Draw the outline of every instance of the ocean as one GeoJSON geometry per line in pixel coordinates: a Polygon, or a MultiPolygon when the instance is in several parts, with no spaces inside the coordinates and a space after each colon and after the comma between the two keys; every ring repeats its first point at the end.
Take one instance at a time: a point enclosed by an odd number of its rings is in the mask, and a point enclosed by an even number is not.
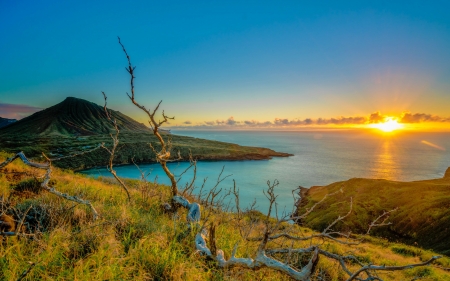
{"type": "MultiPolygon", "coordinates": [[[[442,177],[445,171],[450,165],[450,133],[432,133],[406,132],[380,133],[362,130],[336,131],[281,132],[265,131],[197,131],[180,130],[171,132],[175,134],[227,142],[250,146],[264,147],[295,155],[290,157],[259,161],[198,161],[196,186],[201,186],[203,179],[207,178],[205,190],[214,186],[223,167],[224,169],[222,176],[229,176],[219,185],[225,190],[233,188],[233,179],[240,190],[241,208],[245,209],[255,200],[257,209],[264,212],[268,207],[268,203],[263,193],[268,181],[278,180],[280,184],[276,187],[278,210],[288,212],[292,211],[294,199],[292,191],[300,186],[309,187],[316,185],[324,185],[353,178],[376,178],[403,181],[415,181],[442,177]]],[[[151,173],[147,179],[152,182],[157,176],[159,183],[169,184],[169,181],[158,164],[139,165],[141,169],[151,173]]],[[[118,176],[126,178],[140,178],[140,174],[134,165],[115,166],[118,176]]],[[[170,169],[175,175],[181,174],[189,164],[185,162],[168,164],[170,169]]],[[[111,176],[106,169],[89,169],[81,173],[93,176],[111,176]]],[[[181,186],[192,178],[192,173],[187,172],[180,181],[181,186]]]]}

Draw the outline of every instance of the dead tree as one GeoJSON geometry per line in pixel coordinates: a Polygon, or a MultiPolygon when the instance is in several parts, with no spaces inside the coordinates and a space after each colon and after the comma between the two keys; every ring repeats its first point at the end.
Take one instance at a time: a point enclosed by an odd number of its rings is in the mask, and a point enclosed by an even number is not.
{"type": "MultiPolygon", "coordinates": [[[[162,120],[157,120],[156,114],[163,100],[159,101],[159,102],[153,111],[148,110],[145,106],[141,105],[135,100],[134,83],[135,78],[134,73],[135,67],[132,66],[130,58],[125,48],[118,37],[118,41],[122,48],[127,58],[128,62],[128,67],[125,68],[130,75],[130,80],[131,94],[127,93],[128,97],[129,97],[133,104],[142,110],[148,115],[149,119],[149,124],[152,129],[154,134],[157,138],[160,144],[160,148],[157,150],[153,145],[149,145],[155,154],[157,162],[159,162],[164,171],[170,180],[171,184],[172,195],[175,196],[178,194],[177,182],[174,176],[170,171],[167,166],[167,162],[173,161],[175,160],[170,160],[171,154],[171,144],[170,140],[165,141],[159,132],[159,128],[170,119],[174,119],[174,117],[168,117],[162,110],[162,120]]],[[[178,154],[178,159],[182,159],[179,153],[178,154]]]]}
{"type": "MultiPolygon", "coordinates": [[[[230,258],[226,260],[224,251],[217,248],[215,241],[215,225],[211,224],[209,236],[206,225],[209,215],[202,223],[202,209],[200,204],[196,202],[191,202],[184,196],[185,192],[179,194],[176,178],[167,167],[167,162],[175,160],[170,160],[170,141],[165,142],[158,129],[172,117],[168,117],[162,110],[162,120],[156,120],[156,114],[162,101],[158,103],[152,112],[136,101],[134,87],[134,67],[124,46],[118,37],[121,48],[126,56],[128,64],[126,69],[130,76],[131,94],[127,94],[132,103],[148,115],[150,125],[161,146],[157,149],[152,145],[150,145],[156,155],[156,159],[161,165],[171,182],[172,201],[188,210],[186,220],[190,230],[197,231],[195,238],[195,247],[200,254],[217,262],[218,267],[224,268],[237,266],[254,269],[266,267],[280,271],[297,280],[310,280],[317,266],[320,256],[336,260],[340,265],[342,269],[348,276],[348,280],[383,280],[374,274],[378,271],[389,270],[387,271],[400,270],[430,264],[441,256],[436,256],[422,263],[399,266],[381,266],[361,263],[356,257],[349,255],[345,256],[320,249],[320,243],[313,243],[314,239],[328,239],[344,245],[356,245],[362,241],[352,238],[350,234],[333,231],[332,227],[347,217],[352,212],[352,201],[350,201],[350,207],[347,214],[339,216],[320,233],[307,236],[296,235],[294,232],[295,224],[286,227],[285,224],[290,221],[295,222],[305,217],[310,213],[331,194],[327,195],[303,214],[299,216],[293,216],[294,211],[280,216],[277,208],[275,191],[278,181],[268,182],[268,188],[264,193],[269,201],[269,209],[264,219],[263,226],[264,231],[256,237],[249,237],[254,227],[251,221],[249,225],[244,225],[242,218],[245,212],[241,211],[239,205],[239,193],[235,186],[232,192],[236,198],[237,219],[240,233],[244,240],[259,242],[254,258],[241,258],[237,257],[238,244],[235,245],[230,258]],[[300,268],[290,264],[288,258],[283,262],[273,256],[279,254],[291,255],[295,253],[310,253],[308,263],[300,268]],[[270,248],[268,244],[278,239],[284,239],[282,248],[270,248]],[[351,272],[346,263],[350,261],[356,262],[360,266],[358,270],[351,272]],[[311,247],[295,247],[295,241],[310,241],[311,247]],[[209,238],[210,246],[206,245],[209,238]],[[361,277],[364,272],[366,277],[361,277]],[[291,244],[286,246],[287,241],[291,244]]],[[[385,218],[390,212],[383,214],[370,224],[367,235],[373,227],[387,225],[386,219],[379,223],[380,219],[385,218]]],[[[209,193],[205,201],[198,199],[208,204],[212,204],[214,200],[221,191],[213,188],[209,193]]],[[[192,191],[193,182],[184,190],[188,193],[192,191]]],[[[176,160],[181,158],[179,154],[176,160]]]]}

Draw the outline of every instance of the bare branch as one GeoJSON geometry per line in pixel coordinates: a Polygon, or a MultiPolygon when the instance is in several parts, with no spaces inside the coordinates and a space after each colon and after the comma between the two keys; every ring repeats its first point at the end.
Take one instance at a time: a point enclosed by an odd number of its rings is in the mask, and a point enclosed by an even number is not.
{"type": "Polygon", "coordinates": [[[29,161],[23,152],[19,152],[12,157],[6,159],[4,162],[0,163],[0,168],[2,168],[6,166],[10,163],[14,161],[15,159],[19,158],[23,161],[22,162],[29,166],[36,168],[45,169],[49,167],[51,165],[48,163],[37,163],[29,161]]]}
{"type": "Polygon", "coordinates": [[[305,213],[299,216],[297,216],[289,218],[289,220],[292,220],[297,221],[301,219],[306,217],[307,216],[319,205],[327,198],[343,192],[343,188],[341,186],[341,189],[335,192],[328,194],[327,194],[318,202],[314,204],[311,208],[307,209],[305,213]]]}
{"type": "Polygon", "coordinates": [[[366,235],[368,235],[373,227],[385,226],[393,224],[390,222],[386,223],[386,220],[389,219],[390,213],[394,212],[395,211],[399,209],[397,208],[396,208],[389,211],[384,211],[383,214],[382,214],[369,224],[369,227],[366,233],[366,235]],[[383,218],[384,216],[384,220],[380,223],[378,223],[376,222],[382,218],[383,218]]]}
{"type": "Polygon", "coordinates": [[[350,215],[351,211],[352,211],[353,201],[352,197],[350,197],[350,207],[349,211],[346,215],[342,216],[339,216],[337,219],[327,226],[327,228],[321,233],[327,233],[337,222],[341,221],[346,218],[346,217],[350,215]]]}
{"type": "Polygon", "coordinates": [[[347,281],[350,281],[356,279],[356,278],[361,272],[371,270],[393,271],[408,269],[416,267],[421,266],[427,265],[440,258],[442,257],[440,256],[434,256],[427,261],[421,263],[405,265],[403,266],[389,266],[367,265],[361,268],[348,278],[347,281]]]}
{"type": "MultiPolygon", "coordinates": [[[[359,242],[354,242],[344,241],[334,237],[329,234],[331,233],[323,233],[315,234],[307,236],[296,236],[283,232],[285,233],[281,233],[271,236],[268,237],[268,241],[274,240],[282,238],[286,238],[290,240],[299,241],[308,241],[315,238],[326,238],[332,240],[341,244],[350,245],[357,245],[361,243],[359,242]]],[[[247,238],[248,241],[262,241],[264,237],[257,237],[255,238],[247,238]]],[[[334,234],[338,234],[347,238],[349,238],[349,236],[342,233],[335,232],[337,233],[334,234]]]]}
{"type": "Polygon", "coordinates": [[[89,201],[81,199],[75,196],[67,195],[69,194],[59,192],[59,191],[52,187],[48,186],[51,176],[51,161],[44,153],[43,155],[49,162],[44,164],[38,163],[33,162],[27,159],[23,152],[19,152],[14,156],[5,160],[4,162],[0,163],[0,168],[4,167],[19,157],[26,165],[33,167],[42,169],[46,169],[46,172],[44,176],[44,180],[41,185],[42,188],[53,194],[63,198],[67,200],[75,202],[86,205],[92,209],[94,221],[98,217],[98,213],[89,201]]]}
{"type": "MultiPolygon", "coordinates": [[[[247,258],[236,258],[237,243],[231,257],[227,262],[224,257],[224,252],[218,248],[216,257],[206,245],[205,237],[207,233],[206,229],[202,228],[197,234],[195,238],[196,247],[199,252],[218,262],[220,267],[243,266],[252,269],[256,269],[265,266],[282,272],[297,280],[308,280],[313,272],[319,260],[318,254],[320,249],[315,248],[309,263],[300,270],[296,270],[288,265],[267,256],[263,247],[260,247],[257,252],[255,259],[247,258]]],[[[180,204],[184,207],[188,209],[187,220],[190,223],[198,223],[200,219],[201,215],[200,205],[196,203],[190,203],[186,198],[179,196],[174,196],[173,200],[180,204]]]]}
{"type": "Polygon", "coordinates": [[[116,172],[113,168],[113,161],[115,157],[115,153],[118,145],[119,143],[119,138],[118,138],[120,131],[117,124],[117,120],[114,118],[112,116],[108,110],[106,106],[107,104],[107,98],[106,93],[102,92],[105,102],[104,107],[104,111],[106,115],[108,120],[110,121],[114,128],[116,133],[114,136],[111,133],[110,135],[113,141],[113,144],[112,149],[108,149],[102,142],[101,147],[105,149],[110,155],[108,166],[109,171],[114,177],[121,186],[126,193],[129,202],[131,201],[131,197],[128,188],[124,182],[117,176],[116,172]]]}
{"type": "Polygon", "coordinates": [[[148,115],[149,119],[149,124],[158,140],[161,145],[161,150],[157,152],[153,149],[156,155],[158,161],[171,182],[172,195],[175,196],[178,194],[178,189],[177,182],[174,176],[167,167],[166,163],[169,161],[170,153],[170,149],[168,149],[164,140],[159,132],[159,127],[169,119],[173,119],[173,117],[167,117],[163,111],[163,121],[156,122],[155,115],[159,107],[162,102],[162,100],[158,103],[152,113],[146,108],[138,103],[135,99],[134,80],[135,78],[134,73],[135,67],[132,66],[130,57],[127,52],[124,46],[121,42],[118,36],[118,41],[121,47],[127,58],[128,64],[127,71],[130,75],[130,81],[131,95],[127,94],[133,104],[143,111],[148,115]]]}

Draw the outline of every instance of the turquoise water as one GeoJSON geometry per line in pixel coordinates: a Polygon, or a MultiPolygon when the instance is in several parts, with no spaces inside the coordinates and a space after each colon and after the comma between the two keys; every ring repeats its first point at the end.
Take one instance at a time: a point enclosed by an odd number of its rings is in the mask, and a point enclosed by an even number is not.
{"type": "MultiPolygon", "coordinates": [[[[370,133],[365,131],[325,132],[257,132],[223,131],[172,131],[175,134],[234,143],[242,145],[265,147],[278,151],[292,153],[292,157],[260,161],[232,161],[198,162],[197,186],[200,186],[204,178],[208,178],[205,186],[206,190],[214,185],[222,168],[225,167],[223,175],[232,175],[219,185],[225,189],[232,188],[234,179],[240,189],[242,209],[256,199],[258,209],[263,211],[267,209],[267,201],[261,191],[267,187],[266,182],[277,179],[280,183],[277,187],[279,210],[286,208],[290,212],[294,201],[291,191],[299,186],[309,187],[316,185],[325,185],[355,177],[380,178],[403,181],[411,181],[442,177],[445,171],[450,165],[450,133],[416,133],[406,132],[390,134],[370,133]]],[[[157,176],[160,183],[170,184],[159,164],[140,165],[141,169],[151,172],[147,180],[152,180],[157,176]]],[[[132,165],[115,167],[119,176],[129,178],[140,178],[140,172],[132,165]]],[[[189,163],[170,163],[169,167],[176,175],[184,171],[189,163]]],[[[105,169],[93,169],[81,172],[94,176],[111,176],[105,169]]],[[[179,182],[184,183],[192,178],[191,173],[186,173],[179,182]]]]}

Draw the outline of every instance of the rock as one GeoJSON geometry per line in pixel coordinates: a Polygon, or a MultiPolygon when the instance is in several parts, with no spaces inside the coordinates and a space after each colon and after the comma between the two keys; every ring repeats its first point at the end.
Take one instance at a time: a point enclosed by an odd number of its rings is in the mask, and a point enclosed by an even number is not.
{"type": "Polygon", "coordinates": [[[306,187],[299,186],[299,191],[298,193],[300,197],[295,203],[297,210],[296,212],[298,212],[299,209],[307,205],[308,204],[308,200],[307,198],[309,190],[309,188],[304,188],[306,187]]]}
{"type": "Polygon", "coordinates": [[[449,178],[450,180],[450,167],[448,168],[447,169],[445,173],[443,178],[449,178]]]}
{"type": "Polygon", "coordinates": [[[306,197],[308,193],[309,189],[301,186],[299,186],[300,191],[299,192],[300,197],[302,198],[306,198],[306,197]]]}

